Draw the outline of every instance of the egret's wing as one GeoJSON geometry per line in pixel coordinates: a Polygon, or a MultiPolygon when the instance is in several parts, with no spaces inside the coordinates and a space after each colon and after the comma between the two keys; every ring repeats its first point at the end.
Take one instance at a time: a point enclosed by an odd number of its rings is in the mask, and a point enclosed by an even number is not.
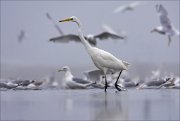
{"type": "Polygon", "coordinates": [[[87,84],[92,82],[90,82],[79,78],[73,78],[72,80],[77,83],[83,84],[87,84]]]}
{"type": "Polygon", "coordinates": [[[49,13],[46,13],[46,17],[54,24],[54,26],[62,36],[63,35],[65,34],[63,32],[60,28],[52,18],[49,13]]]}
{"type": "Polygon", "coordinates": [[[124,39],[124,37],[113,33],[107,32],[102,32],[104,33],[100,33],[99,35],[94,36],[94,37],[99,39],[102,40],[110,38],[115,39],[124,39]]]}
{"type": "Polygon", "coordinates": [[[57,42],[66,43],[71,41],[80,42],[81,42],[79,36],[71,34],[67,34],[69,35],[65,35],[57,37],[52,38],[48,41],[57,42]]]}

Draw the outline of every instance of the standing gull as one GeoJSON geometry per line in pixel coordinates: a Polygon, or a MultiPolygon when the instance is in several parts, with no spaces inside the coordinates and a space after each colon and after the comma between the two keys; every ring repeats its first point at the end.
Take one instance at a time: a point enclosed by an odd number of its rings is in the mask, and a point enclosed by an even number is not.
{"type": "Polygon", "coordinates": [[[67,89],[86,89],[86,88],[91,86],[91,85],[95,83],[88,81],[78,78],[75,78],[72,74],[70,68],[67,66],[62,67],[59,71],[58,69],[59,73],[60,71],[64,71],[65,72],[65,76],[64,77],[62,86],[67,89]]]}
{"type": "Polygon", "coordinates": [[[159,4],[161,5],[156,5],[156,10],[159,14],[159,15],[161,26],[155,27],[152,31],[151,29],[151,33],[154,32],[158,32],[160,34],[169,36],[168,37],[168,45],[169,47],[172,40],[171,39],[172,36],[177,35],[179,36],[179,32],[173,25],[168,17],[168,13],[167,10],[162,6],[164,5],[159,4]]]}
{"type": "Polygon", "coordinates": [[[60,22],[66,22],[71,21],[69,22],[74,22],[78,25],[78,29],[79,37],[85,47],[85,48],[90,56],[96,67],[103,71],[103,72],[105,76],[105,91],[106,93],[107,85],[108,87],[106,76],[108,70],[115,70],[120,71],[119,76],[118,75],[117,79],[115,83],[115,86],[118,91],[121,91],[121,87],[119,86],[118,85],[118,80],[123,70],[127,70],[129,63],[128,63],[117,58],[108,52],[105,51],[96,47],[91,46],[88,42],[84,37],[82,30],[82,26],[80,21],[77,17],[73,16],[72,17],[59,21],[60,22]]]}

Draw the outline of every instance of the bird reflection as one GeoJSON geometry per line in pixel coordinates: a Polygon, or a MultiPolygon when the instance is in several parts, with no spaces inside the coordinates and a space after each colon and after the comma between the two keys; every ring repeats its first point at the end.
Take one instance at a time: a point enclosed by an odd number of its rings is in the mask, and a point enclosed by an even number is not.
{"type": "Polygon", "coordinates": [[[92,101],[92,104],[94,111],[92,111],[94,119],[95,120],[127,120],[127,113],[126,104],[122,104],[126,101],[120,99],[122,98],[119,96],[121,95],[116,96],[118,95],[114,95],[107,93],[106,94],[94,95],[93,94],[94,101],[92,101]],[[103,101],[102,99],[103,97],[103,101]]]}
{"type": "Polygon", "coordinates": [[[149,116],[151,108],[151,104],[149,99],[145,99],[144,102],[144,106],[143,110],[144,114],[144,119],[148,119],[146,120],[150,119],[150,114],[149,116]]]}

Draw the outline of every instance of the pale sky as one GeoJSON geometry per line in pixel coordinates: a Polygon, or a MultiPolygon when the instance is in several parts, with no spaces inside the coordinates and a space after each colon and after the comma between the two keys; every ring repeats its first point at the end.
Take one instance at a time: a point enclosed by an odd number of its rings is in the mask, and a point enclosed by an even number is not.
{"type": "Polygon", "coordinates": [[[108,51],[120,59],[128,61],[132,64],[136,61],[164,63],[164,62],[171,63],[179,63],[179,49],[180,45],[178,36],[174,36],[170,47],[166,46],[168,42],[167,37],[156,33],[152,34],[150,32],[151,29],[159,25],[160,25],[159,18],[156,12],[155,7],[156,4],[162,4],[167,9],[169,17],[174,26],[178,29],[180,25],[179,22],[179,1],[159,1],[147,2],[146,4],[138,6],[135,10],[123,13],[113,14],[113,10],[120,5],[131,3],[132,1],[123,2],[113,1],[114,2],[104,1],[89,1],[85,2],[79,1],[59,1],[61,2],[55,1],[30,1],[26,2],[18,1],[1,1],[1,63],[6,64],[29,65],[54,65],[52,66],[61,65],[93,65],[91,60],[82,44],[72,42],[67,44],[54,43],[48,42],[48,39],[52,37],[59,36],[59,34],[52,24],[46,17],[47,11],[52,16],[64,33],[69,34],[77,34],[77,26],[73,23],[58,23],[58,20],[73,16],[77,16],[81,21],[83,25],[85,35],[90,34],[98,34],[103,31],[102,24],[106,24],[117,30],[123,30],[128,33],[127,44],[120,40],[115,41],[110,39],[106,41],[97,41],[97,47],[108,51]],[[21,30],[25,30],[28,34],[26,38],[22,43],[18,43],[17,38],[21,30]]]}

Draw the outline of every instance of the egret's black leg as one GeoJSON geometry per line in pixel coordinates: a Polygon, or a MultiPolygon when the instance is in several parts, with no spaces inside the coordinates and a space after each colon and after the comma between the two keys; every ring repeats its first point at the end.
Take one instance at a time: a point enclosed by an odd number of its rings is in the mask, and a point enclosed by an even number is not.
{"type": "Polygon", "coordinates": [[[119,91],[121,91],[121,88],[119,88],[118,81],[120,76],[122,72],[122,69],[119,74],[115,83],[115,88],[119,91]]]}
{"type": "Polygon", "coordinates": [[[105,93],[106,91],[106,90],[108,86],[106,76],[105,74],[105,93]]]}

